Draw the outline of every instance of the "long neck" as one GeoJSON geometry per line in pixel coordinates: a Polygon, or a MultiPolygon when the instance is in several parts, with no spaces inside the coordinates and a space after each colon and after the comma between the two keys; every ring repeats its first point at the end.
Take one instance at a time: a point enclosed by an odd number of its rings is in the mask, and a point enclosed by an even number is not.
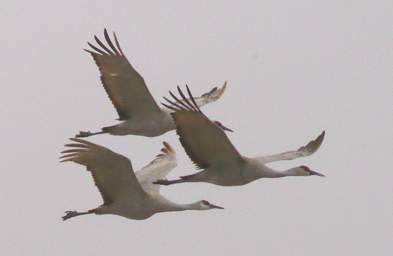
{"type": "Polygon", "coordinates": [[[283,171],[279,171],[266,167],[267,173],[266,170],[263,174],[263,177],[272,178],[277,178],[291,176],[301,176],[301,172],[299,172],[299,168],[297,167],[291,168],[283,171]]]}
{"type": "Polygon", "coordinates": [[[267,166],[262,162],[260,162],[258,158],[248,158],[248,162],[249,164],[247,169],[245,173],[249,177],[245,177],[250,181],[261,178],[277,178],[291,176],[297,176],[301,175],[301,172],[299,171],[299,167],[296,167],[288,169],[283,171],[279,171],[271,168],[267,166]]]}
{"type": "Polygon", "coordinates": [[[299,169],[298,167],[293,167],[295,168],[291,168],[284,171],[277,172],[279,176],[279,177],[294,176],[301,176],[301,172],[300,174],[299,169]]]}
{"type": "Polygon", "coordinates": [[[196,203],[186,204],[178,204],[179,208],[180,211],[185,210],[200,210],[200,206],[198,202],[194,202],[196,203]]]}
{"type": "Polygon", "coordinates": [[[161,212],[176,211],[195,210],[200,210],[200,206],[199,206],[198,202],[193,203],[189,204],[180,204],[172,202],[168,200],[161,205],[161,206],[159,210],[161,212]]]}

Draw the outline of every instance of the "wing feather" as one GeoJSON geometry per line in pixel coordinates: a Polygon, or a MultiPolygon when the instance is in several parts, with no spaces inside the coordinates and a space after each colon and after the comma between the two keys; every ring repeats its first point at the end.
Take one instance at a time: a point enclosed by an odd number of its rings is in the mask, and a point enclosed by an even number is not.
{"type": "Polygon", "coordinates": [[[317,151],[321,145],[324,139],[325,134],[325,130],[315,139],[310,141],[310,142],[296,150],[289,151],[277,154],[259,157],[257,158],[259,162],[266,163],[284,160],[292,160],[301,157],[305,157],[310,155],[317,151]]]}
{"type": "Polygon", "coordinates": [[[141,199],[147,195],[137,180],[130,161],[129,159],[106,148],[96,144],[81,139],[71,138],[74,143],[64,145],[72,148],[62,151],[61,162],[72,161],[79,164],[84,165],[91,174],[98,189],[106,205],[113,203],[141,199]]]}
{"type": "Polygon", "coordinates": [[[179,139],[187,154],[199,169],[211,169],[217,170],[223,168],[209,168],[212,167],[243,164],[244,160],[230,141],[224,131],[201,112],[192,96],[191,92],[187,86],[187,89],[190,99],[189,101],[178,87],[179,93],[182,98],[184,104],[190,108],[183,107],[179,108],[179,99],[174,98],[178,105],[171,105],[171,107],[178,108],[175,112],[171,114],[175,122],[177,134],[179,135],[179,139]]]}
{"type": "Polygon", "coordinates": [[[125,56],[122,51],[116,36],[114,35],[116,47],[112,42],[106,30],[105,29],[104,34],[105,39],[109,46],[109,48],[96,36],[94,36],[95,40],[99,47],[89,43],[88,44],[93,50],[87,50],[92,56],[100,71],[102,83],[108,95],[117,111],[119,116],[119,120],[124,120],[133,117],[141,117],[145,118],[150,115],[158,113],[161,111],[148,89],[142,76],[134,69],[125,56]]]}
{"type": "MultiPolygon", "coordinates": [[[[221,88],[215,87],[208,92],[207,93],[203,93],[202,95],[198,97],[194,97],[197,106],[200,108],[207,104],[214,102],[219,99],[220,99],[223,94],[224,94],[227,84],[226,80],[221,88]]],[[[170,94],[175,101],[179,104],[183,106],[184,106],[185,100],[182,99],[175,96],[171,91],[170,94]]],[[[162,109],[170,113],[174,112],[173,108],[169,107],[168,108],[168,104],[162,105],[166,106],[162,109]]],[[[187,98],[185,98],[189,101],[191,100],[187,98]]],[[[188,106],[185,108],[189,108],[188,106]]]]}
{"type": "Polygon", "coordinates": [[[161,149],[161,153],[157,155],[155,159],[153,160],[147,165],[137,172],[136,171],[136,176],[139,182],[145,191],[149,193],[159,193],[160,186],[152,183],[155,181],[160,179],[164,179],[169,173],[171,171],[177,166],[176,154],[172,147],[166,142],[163,142],[164,147],[161,149]]]}

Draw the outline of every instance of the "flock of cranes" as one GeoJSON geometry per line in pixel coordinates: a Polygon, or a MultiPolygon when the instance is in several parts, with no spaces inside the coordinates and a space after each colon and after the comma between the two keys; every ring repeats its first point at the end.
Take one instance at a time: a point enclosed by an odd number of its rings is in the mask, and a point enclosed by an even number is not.
{"type": "Polygon", "coordinates": [[[246,184],[260,178],[275,178],[289,176],[325,176],[305,166],[299,166],[280,172],[265,165],[273,161],[289,160],[310,155],[317,151],[324,139],[325,132],[299,149],[276,154],[252,158],[246,157],[239,153],[226,135],[225,131],[233,131],[216,121],[211,120],[199,109],[204,105],[215,101],[222,96],[226,88],[226,81],[220,89],[216,87],[199,97],[194,97],[187,85],[186,92],[177,86],[177,93],[169,92],[171,99],[164,97],[165,102],[160,108],[150,93],[142,77],[130,64],[121,48],[115,33],[112,41],[105,28],[104,33],[106,44],[95,36],[96,45],[88,43],[91,49],[85,50],[91,54],[99,69],[102,83],[119,116],[119,124],[103,128],[98,132],[82,131],[66,145],[67,149],[62,151],[61,162],[74,162],[85,166],[91,174],[104,202],[100,207],[83,212],[67,211],[62,220],[85,214],[113,214],[136,220],[146,219],[156,213],[173,211],[196,210],[223,209],[223,207],[215,205],[203,200],[188,204],[177,204],[160,195],[160,185],[167,185],[190,182],[205,182],[223,186],[237,186],[246,184]],[[151,137],[158,136],[175,129],[186,153],[200,171],[174,180],[166,180],[167,174],[177,166],[176,154],[173,148],[165,141],[160,153],[147,165],[135,173],[129,159],[102,146],[92,143],[80,138],[105,133],[113,135],[137,135],[151,137]]]}

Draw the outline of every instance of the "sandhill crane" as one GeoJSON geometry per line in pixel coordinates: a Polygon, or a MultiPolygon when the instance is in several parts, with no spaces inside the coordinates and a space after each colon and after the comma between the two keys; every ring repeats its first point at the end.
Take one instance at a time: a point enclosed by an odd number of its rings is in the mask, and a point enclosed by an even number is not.
{"type": "Polygon", "coordinates": [[[290,151],[275,155],[251,158],[240,155],[228,138],[223,130],[215,123],[209,120],[201,111],[193,99],[191,92],[187,85],[187,90],[191,100],[187,100],[178,86],[179,93],[183,100],[181,102],[171,91],[170,93],[174,101],[164,98],[169,103],[164,105],[175,111],[172,115],[175,122],[180,141],[188,155],[198,168],[203,170],[194,174],[180,177],[180,179],[170,181],[165,179],[157,180],[154,184],[168,185],[176,183],[191,182],[206,182],[224,186],[232,186],[243,185],[260,178],[275,178],[289,176],[308,176],[312,175],[325,176],[312,170],[306,166],[301,166],[292,168],[285,171],[277,171],[265,165],[267,163],[282,160],[287,160],[310,155],[316,151],[320,146],[324,138],[325,132],[323,132],[314,140],[294,151],[290,151]]]}
{"type": "MultiPolygon", "coordinates": [[[[107,45],[100,41],[98,37],[94,36],[96,42],[98,46],[88,43],[91,49],[85,49],[93,58],[99,69],[101,76],[101,81],[105,90],[117,111],[120,123],[116,125],[105,127],[100,131],[96,132],[82,131],[75,137],[86,137],[98,134],[108,133],[114,135],[129,135],[129,134],[152,137],[158,136],[176,128],[170,115],[171,110],[166,108],[160,108],[149,91],[142,76],[137,72],[129,62],[121,48],[115,33],[113,33],[114,43],[112,41],[105,28],[104,35],[107,45]]],[[[195,100],[199,107],[215,101],[221,97],[225,90],[226,86],[226,81],[220,89],[216,87],[207,93],[203,94],[195,100]]]]}
{"type": "Polygon", "coordinates": [[[65,216],[61,217],[65,220],[76,216],[88,214],[113,214],[122,216],[127,218],[139,220],[145,219],[156,213],[173,211],[196,210],[223,209],[222,207],[211,204],[205,200],[198,201],[190,204],[180,204],[174,203],[161,196],[159,192],[159,186],[152,184],[154,180],[165,177],[177,164],[175,153],[171,146],[165,142],[160,154],[152,161],[138,172],[134,173],[129,159],[106,148],[81,139],[71,138],[73,142],[64,146],[72,148],[62,152],[61,162],[71,161],[86,166],[87,170],[91,172],[94,181],[104,201],[103,205],[91,210],[85,212],[67,211],[65,216]]]}

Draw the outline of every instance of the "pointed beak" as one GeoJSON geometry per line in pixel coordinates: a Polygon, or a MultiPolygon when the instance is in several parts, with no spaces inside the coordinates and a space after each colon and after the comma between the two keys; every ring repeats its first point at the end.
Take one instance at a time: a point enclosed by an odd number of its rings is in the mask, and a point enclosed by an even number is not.
{"type": "Polygon", "coordinates": [[[211,209],[223,209],[225,208],[212,204],[210,204],[211,209]]]}
{"type": "Polygon", "coordinates": [[[310,175],[314,175],[322,177],[326,177],[326,176],[320,173],[310,170],[310,175]]]}
{"type": "Polygon", "coordinates": [[[221,128],[226,131],[233,132],[235,132],[233,130],[228,128],[223,125],[221,125],[221,128]]]}

